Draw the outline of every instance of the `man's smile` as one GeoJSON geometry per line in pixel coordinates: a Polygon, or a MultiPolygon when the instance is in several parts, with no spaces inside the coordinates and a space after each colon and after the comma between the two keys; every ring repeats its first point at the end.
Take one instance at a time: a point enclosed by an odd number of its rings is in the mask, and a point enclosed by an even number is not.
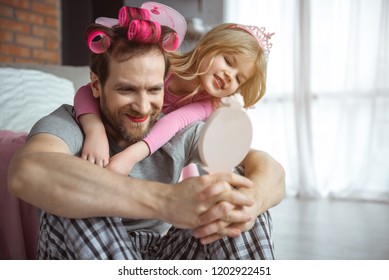
{"type": "Polygon", "coordinates": [[[141,117],[136,117],[128,115],[127,114],[128,119],[132,121],[133,122],[138,123],[145,122],[149,117],[149,115],[148,115],[141,117]]]}

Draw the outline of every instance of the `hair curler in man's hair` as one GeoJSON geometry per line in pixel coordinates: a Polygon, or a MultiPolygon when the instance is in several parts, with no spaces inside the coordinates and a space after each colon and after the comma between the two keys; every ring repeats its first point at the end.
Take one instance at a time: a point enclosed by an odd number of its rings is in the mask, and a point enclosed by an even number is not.
{"type": "Polygon", "coordinates": [[[150,20],[150,14],[149,10],[141,8],[125,6],[124,6],[119,10],[118,17],[118,21],[120,26],[123,27],[127,27],[130,23],[131,20],[136,19],[150,20]]]}
{"type": "Polygon", "coordinates": [[[91,51],[97,54],[99,54],[105,52],[109,48],[111,41],[109,37],[106,33],[106,32],[99,30],[95,30],[88,34],[87,41],[88,46],[91,51]]]}
{"type": "Polygon", "coordinates": [[[130,41],[134,41],[142,43],[157,43],[159,40],[161,36],[161,27],[159,23],[157,22],[146,20],[132,20],[129,25],[128,30],[127,36],[130,41]]]}
{"type": "Polygon", "coordinates": [[[180,44],[180,40],[178,35],[177,32],[173,31],[174,32],[167,33],[163,36],[161,44],[164,50],[169,52],[174,51],[178,48],[180,44]]]}

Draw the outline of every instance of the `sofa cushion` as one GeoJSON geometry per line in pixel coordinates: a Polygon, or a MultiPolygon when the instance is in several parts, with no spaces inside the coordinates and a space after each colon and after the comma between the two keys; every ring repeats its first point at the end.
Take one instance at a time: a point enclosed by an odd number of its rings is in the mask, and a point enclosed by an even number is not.
{"type": "Polygon", "coordinates": [[[89,66],[78,66],[64,65],[42,64],[21,63],[5,62],[0,62],[0,68],[9,67],[7,68],[25,69],[29,69],[38,70],[47,73],[72,81],[75,89],[77,89],[86,84],[90,82],[90,71],[89,66]]]}
{"type": "Polygon", "coordinates": [[[58,77],[54,75],[36,70],[4,67],[0,69],[1,84],[0,93],[1,114],[0,117],[0,129],[4,130],[23,131],[28,132],[36,121],[42,117],[50,113],[59,106],[64,103],[73,104],[73,100],[75,89],[72,82],[66,79],[58,77]]]}

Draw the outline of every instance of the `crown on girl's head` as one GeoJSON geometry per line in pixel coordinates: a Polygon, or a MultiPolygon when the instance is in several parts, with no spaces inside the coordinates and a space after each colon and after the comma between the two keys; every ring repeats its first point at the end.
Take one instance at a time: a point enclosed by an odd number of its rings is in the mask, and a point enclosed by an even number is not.
{"type": "Polygon", "coordinates": [[[272,38],[271,37],[276,33],[266,33],[265,31],[265,27],[258,28],[257,26],[245,25],[236,24],[231,26],[233,28],[238,28],[243,30],[249,33],[253,36],[255,37],[259,44],[263,49],[265,53],[266,56],[268,56],[270,52],[270,48],[271,48],[273,44],[268,41],[272,38]]]}

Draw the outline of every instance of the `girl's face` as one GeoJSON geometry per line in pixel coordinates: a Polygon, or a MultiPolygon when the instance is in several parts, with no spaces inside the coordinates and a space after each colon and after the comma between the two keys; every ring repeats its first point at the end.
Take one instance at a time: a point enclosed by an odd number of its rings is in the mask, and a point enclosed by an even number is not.
{"type": "MultiPolygon", "coordinates": [[[[212,64],[207,72],[200,76],[200,82],[201,88],[214,97],[224,97],[235,93],[239,87],[254,75],[255,71],[255,62],[241,55],[235,54],[226,54],[220,53],[215,56],[212,64]]],[[[202,72],[206,71],[213,57],[212,55],[208,55],[205,59],[203,64],[201,65],[200,70],[202,72]]]]}

